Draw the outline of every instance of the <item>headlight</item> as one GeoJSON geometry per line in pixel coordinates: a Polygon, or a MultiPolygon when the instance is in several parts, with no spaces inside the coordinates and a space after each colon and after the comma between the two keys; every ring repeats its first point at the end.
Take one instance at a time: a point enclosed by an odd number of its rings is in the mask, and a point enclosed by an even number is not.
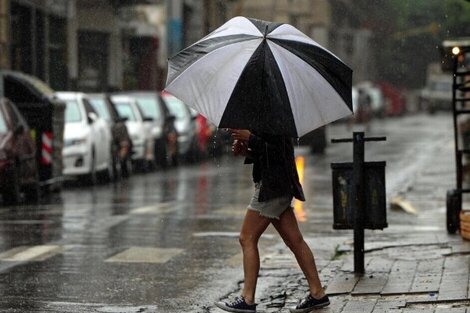
{"type": "Polygon", "coordinates": [[[144,138],[140,135],[134,134],[136,135],[131,135],[131,139],[134,145],[142,145],[144,142],[144,138]]]}
{"type": "Polygon", "coordinates": [[[87,138],[74,138],[76,139],[71,139],[65,140],[64,145],[66,147],[71,146],[75,146],[85,144],[87,143],[87,138]]]}

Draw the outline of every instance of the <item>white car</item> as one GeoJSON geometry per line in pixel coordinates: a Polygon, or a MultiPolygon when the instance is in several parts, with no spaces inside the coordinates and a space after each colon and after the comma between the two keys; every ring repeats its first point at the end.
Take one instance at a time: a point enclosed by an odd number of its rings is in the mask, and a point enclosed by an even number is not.
{"type": "Polygon", "coordinates": [[[154,143],[151,131],[153,118],[144,117],[135,99],[131,97],[122,95],[112,95],[111,100],[117,111],[120,117],[126,119],[126,126],[132,141],[132,158],[133,162],[142,165],[146,168],[149,163],[154,162],[154,143]]]}
{"type": "Polygon", "coordinates": [[[104,172],[111,179],[112,171],[112,159],[111,155],[112,137],[111,131],[107,122],[103,119],[99,117],[87,99],[85,94],[74,92],[59,92],[55,95],[66,103],[63,156],[64,163],[63,174],[66,176],[79,176],[86,179],[92,184],[96,183],[98,172],[104,172]]]}
{"type": "Polygon", "coordinates": [[[171,114],[175,116],[175,125],[178,135],[178,148],[180,155],[189,160],[194,160],[197,149],[197,131],[196,116],[193,116],[188,106],[183,101],[166,92],[162,92],[162,96],[171,114]]]}

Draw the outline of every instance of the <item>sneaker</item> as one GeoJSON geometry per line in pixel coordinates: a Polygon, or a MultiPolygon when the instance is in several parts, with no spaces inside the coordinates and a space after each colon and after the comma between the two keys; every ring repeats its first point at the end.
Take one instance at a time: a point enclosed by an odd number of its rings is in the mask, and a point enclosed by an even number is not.
{"type": "Polygon", "coordinates": [[[312,310],[322,308],[328,306],[330,303],[329,299],[326,295],[320,299],[317,299],[313,298],[310,294],[302,301],[301,301],[299,305],[297,305],[295,309],[290,309],[290,313],[306,313],[312,311],[312,310]]]}
{"type": "Polygon", "coordinates": [[[251,305],[246,303],[243,297],[236,297],[235,300],[229,303],[220,301],[215,303],[215,305],[219,308],[228,312],[243,313],[255,313],[257,304],[251,304],[251,305]]]}

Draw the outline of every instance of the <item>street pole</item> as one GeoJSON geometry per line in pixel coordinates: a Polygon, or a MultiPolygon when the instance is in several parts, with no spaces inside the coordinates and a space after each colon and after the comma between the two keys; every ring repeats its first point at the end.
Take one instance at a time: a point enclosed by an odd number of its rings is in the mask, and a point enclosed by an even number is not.
{"type": "Polygon", "coordinates": [[[365,205],[364,196],[364,132],[353,132],[353,180],[354,182],[352,191],[354,196],[353,206],[354,218],[354,272],[361,274],[365,273],[364,258],[364,203],[365,205]]]}
{"type": "MultiPolygon", "coordinates": [[[[354,229],[354,272],[357,274],[365,274],[364,255],[364,230],[367,226],[370,229],[382,229],[386,227],[385,216],[385,202],[382,210],[376,206],[372,209],[376,210],[369,220],[369,216],[366,224],[366,196],[370,200],[371,195],[370,192],[366,193],[366,189],[370,188],[371,176],[365,174],[366,165],[365,160],[365,141],[385,141],[387,137],[369,137],[365,138],[364,132],[353,132],[353,138],[337,139],[331,139],[332,143],[353,142],[353,157],[352,172],[350,192],[347,197],[351,199],[349,207],[352,212],[352,228],[348,222],[344,223],[344,219],[349,220],[345,213],[340,215],[336,206],[334,209],[335,215],[335,226],[341,226],[343,222],[347,229],[354,229]],[[337,224],[337,214],[339,219],[337,224]]],[[[384,176],[383,181],[379,184],[385,186],[384,176]]],[[[380,175],[380,174],[372,172],[372,175],[380,175]]],[[[383,190],[383,195],[385,198],[385,190],[383,190]]]]}

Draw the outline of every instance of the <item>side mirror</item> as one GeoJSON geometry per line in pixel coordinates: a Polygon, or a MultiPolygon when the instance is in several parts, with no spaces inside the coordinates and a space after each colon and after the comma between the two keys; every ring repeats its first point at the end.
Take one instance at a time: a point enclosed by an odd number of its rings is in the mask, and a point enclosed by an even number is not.
{"type": "Polygon", "coordinates": [[[15,137],[20,135],[24,133],[25,129],[23,125],[18,125],[14,131],[13,133],[15,137]]]}
{"type": "Polygon", "coordinates": [[[89,124],[93,124],[98,118],[97,114],[93,112],[89,112],[87,118],[88,116],[88,122],[89,124]]]}

